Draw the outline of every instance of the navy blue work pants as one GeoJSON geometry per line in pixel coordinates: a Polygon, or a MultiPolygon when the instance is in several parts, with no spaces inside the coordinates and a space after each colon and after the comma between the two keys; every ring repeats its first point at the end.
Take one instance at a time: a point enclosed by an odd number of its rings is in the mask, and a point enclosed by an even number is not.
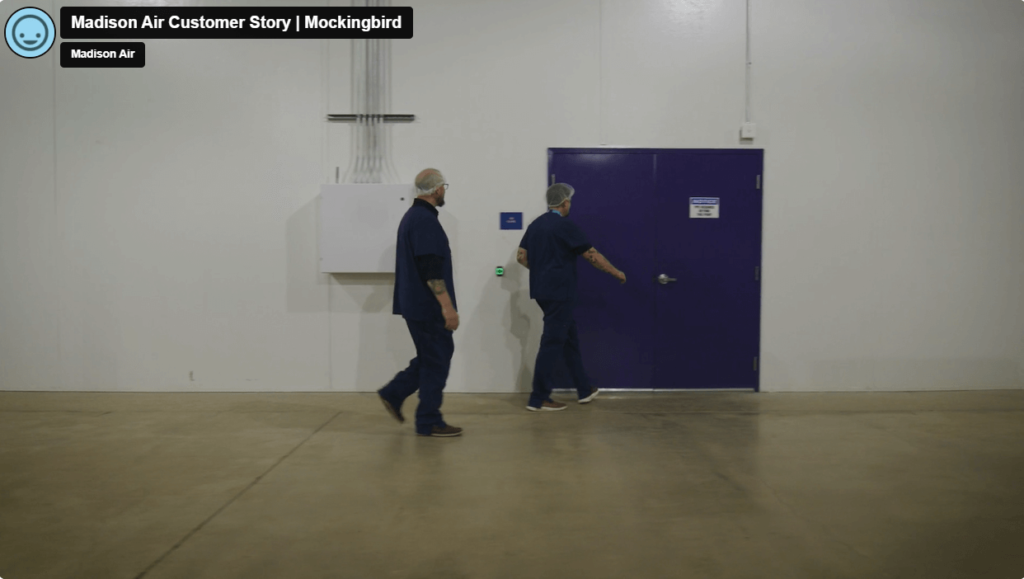
{"type": "Polygon", "coordinates": [[[419,390],[420,402],[416,412],[416,431],[420,434],[429,434],[434,426],[442,427],[446,426],[440,410],[444,389],[450,368],[450,364],[454,351],[453,332],[446,329],[444,320],[430,321],[420,321],[405,319],[416,349],[416,356],[405,370],[398,373],[390,383],[380,390],[380,394],[396,409],[400,409],[404,400],[419,390]]]}
{"type": "Polygon", "coordinates": [[[559,364],[563,359],[568,368],[572,384],[581,399],[591,393],[591,385],[583,367],[576,324],[573,315],[575,301],[536,300],[544,313],[544,328],[536,361],[532,392],[529,401],[531,407],[540,407],[544,401],[550,401],[551,392],[556,387],[555,376],[559,364]]]}

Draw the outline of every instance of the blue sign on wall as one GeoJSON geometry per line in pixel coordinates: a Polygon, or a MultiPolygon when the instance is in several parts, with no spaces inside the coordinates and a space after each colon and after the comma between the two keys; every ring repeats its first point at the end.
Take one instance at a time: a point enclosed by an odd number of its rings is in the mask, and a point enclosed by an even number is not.
{"type": "Polygon", "coordinates": [[[512,213],[508,213],[504,212],[500,214],[500,229],[505,230],[518,230],[522,229],[522,212],[512,213]]]}

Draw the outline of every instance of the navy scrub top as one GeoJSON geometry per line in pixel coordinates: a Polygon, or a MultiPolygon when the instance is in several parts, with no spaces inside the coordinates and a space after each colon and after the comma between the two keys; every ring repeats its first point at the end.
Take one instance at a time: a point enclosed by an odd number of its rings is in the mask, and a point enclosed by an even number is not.
{"type": "Polygon", "coordinates": [[[553,300],[566,301],[575,299],[577,284],[576,258],[587,251],[592,247],[581,229],[573,222],[554,211],[548,211],[534,220],[528,227],[519,246],[526,250],[530,273],[530,298],[537,300],[553,300]]]}
{"type": "Polygon", "coordinates": [[[416,257],[432,255],[442,258],[442,274],[453,306],[457,311],[457,306],[453,279],[451,253],[448,239],[438,219],[438,210],[428,202],[417,199],[405,214],[398,228],[396,254],[396,273],[393,304],[393,313],[410,320],[426,321],[443,319],[440,303],[421,277],[416,262],[416,257]]]}

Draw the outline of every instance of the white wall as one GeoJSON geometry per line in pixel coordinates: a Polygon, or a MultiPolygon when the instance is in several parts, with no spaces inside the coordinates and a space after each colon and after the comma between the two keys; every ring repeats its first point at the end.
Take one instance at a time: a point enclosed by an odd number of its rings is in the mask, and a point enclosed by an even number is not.
{"type": "Polygon", "coordinates": [[[855,3],[785,0],[757,12],[755,104],[765,129],[767,191],[764,222],[763,353],[765,388],[773,390],[863,390],[1009,388],[1024,385],[1024,153],[1022,146],[1024,91],[1024,2],[946,0],[905,2],[866,0],[855,3]]]}
{"type": "MultiPolygon", "coordinates": [[[[322,122],[326,112],[350,112],[349,41],[162,41],[147,41],[147,68],[140,70],[60,70],[55,51],[31,62],[0,52],[0,390],[373,390],[388,380],[414,353],[403,322],[391,314],[391,277],[317,274],[316,197],[319,185],[349,164],[350,127],[322,122]]],[[[761,0],[753,9],[753,114],[766,155],[761,385],[765,391],[1024,388],[1024,248],[1023,133],[1024,5],[1002,0],[861,1],[761,0]]],[[[499,211],[523,211],[527,220],[540,212],[548,146],[741,147],[736,134],[744,116],[745,3],[740,0],[523,0],[427,0],[403,3],[415,9],[415,39],[393,42],[393,112],[417,114],[418,123],[393,126],[395,166],[405,180],[427,165],[440,168],[451,185],[441,219],[452,241],[462,322],[448,391],[526,391],[542,323],[513,255],[520,233],[497,230],[499,211]],[[495,265],[509,266],[504,279],[493,276],[495,265]]],[[[25,3],[0,3],[2,21],[25,3]]],[[[34,4],[56,15],[61,3],[34,4]]]]}
{"type": "MultiPolygon", "coordinates": [[[[61,389],[59,308],[61,294],[58,283],[65,281],[60,275],[61,232],[58,226],[55,181],[54,59],[48,55],[35,61],[22,59],[9,51],[4,43],[0,48],[0,389],[61,389]]],[[[7,2],[0,5],[0,18],[5,24],[12,13],[23,5],[7,2]]],[[[33,5],[52,14],[52,3],[44,1],[33,5]]]]}

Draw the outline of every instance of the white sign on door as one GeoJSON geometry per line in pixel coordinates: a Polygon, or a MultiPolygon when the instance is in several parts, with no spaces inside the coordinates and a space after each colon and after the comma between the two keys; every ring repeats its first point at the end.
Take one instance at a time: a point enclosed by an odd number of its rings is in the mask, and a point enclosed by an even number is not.
{"type": "Polygon", "coordinates": [[[690,218],[719,218],[720,198],[700,197],[690,197],[690,218]]]}

